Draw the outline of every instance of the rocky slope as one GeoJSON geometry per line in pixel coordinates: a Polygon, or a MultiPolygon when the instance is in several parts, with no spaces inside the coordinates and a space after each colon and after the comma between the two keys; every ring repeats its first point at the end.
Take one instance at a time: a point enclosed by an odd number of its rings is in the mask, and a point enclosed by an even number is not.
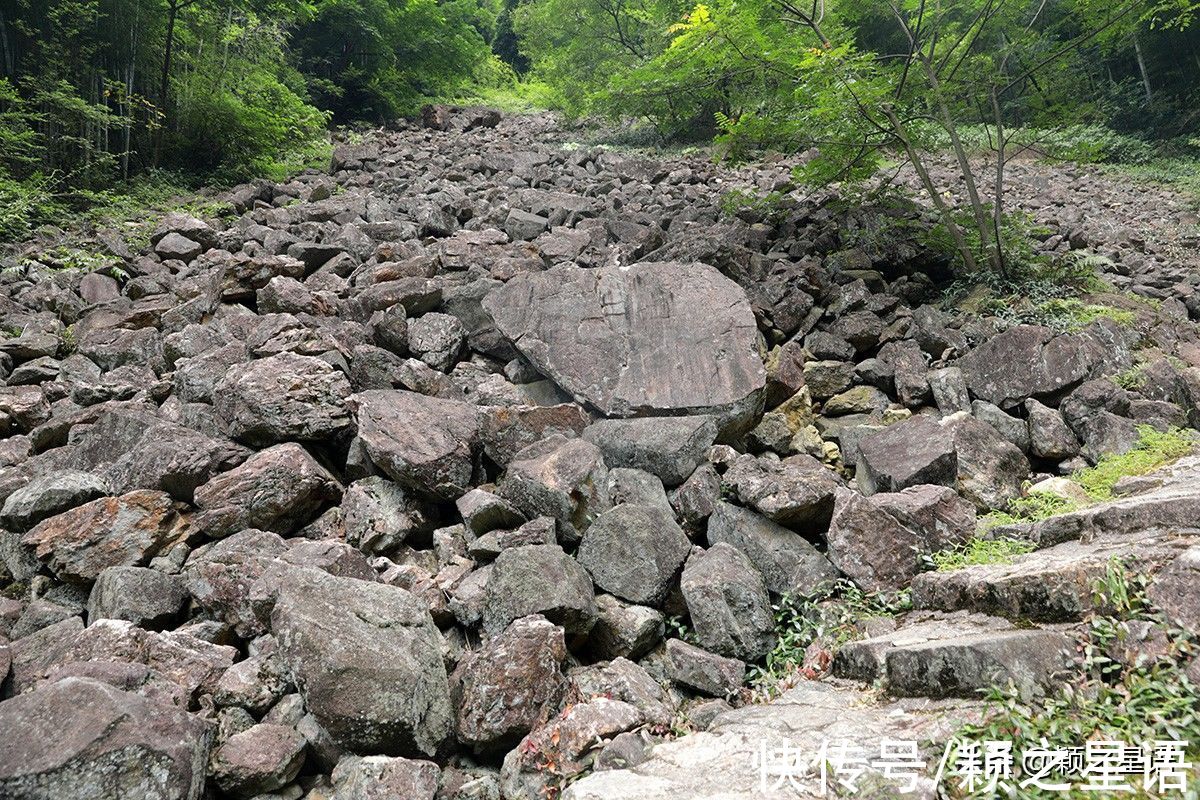
{"type": "Polygon", "coordinates": [[[3,275],[0,410],[0,680],[0,796],[18,798],[372,798],[455,799],[757,797],[748,758],[763,740],[808,748],[822,738],[944,737],[983,687],[1007,681],[1036,694],[1077,668],[1075,638],[1091,603],[1090,582],[1118,554],[1155,575],[1155,597],[1193,631],[1197,462],[1122,487],[1130,496],[1021,530],[1042,548],[1007,565],[927,573],[923,557],[969,539],[978,513],[1002,507],[1034,481],[1134,447],[1139,426],[1200,425],[1197,270],[1171,253],[1189,235],[1163,195],[1143,234],[1077,212],[1062,185],[1023,200],[1051,228],[1046,251],[1089,245],[1110,255],[1108,280],[1160,304],[1113,296],[1137,323],[1102,317],[1071,332],[942,310],[929,275],[945,265],[918,237],[919,211],[846,208],[829,192],[791,201],[782,214],[720,211],[728,188],[769,192],[786,184],[785,161],[731,171],[694,158],[666,162],[573,144],[552,118],[433,108],[423,122],[338,147],[330,171],[231,191],[232,218],[166,217],[140,253],[105,235],[121,272],[50,269],[54,254],[35,248],[3,275]],[[746,706],[745,673],[775,646],[773,600],[825,591],[841,579],[873,592],[912,588],[916,610],[831,653],[814,650],[810,678],[771,704],[746,706]],[[1111,380],[1139,363],[1136,391],[1111,380]],[[880,700],[862,687],[874,683],[901,700],[880,700]]]}

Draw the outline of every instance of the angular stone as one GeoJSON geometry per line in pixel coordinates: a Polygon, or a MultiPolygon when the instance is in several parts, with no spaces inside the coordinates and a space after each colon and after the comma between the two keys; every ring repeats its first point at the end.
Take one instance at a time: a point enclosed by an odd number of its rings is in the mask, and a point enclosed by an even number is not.
{"type": "Polygon", "coordinates": [[[440,771],[434,762],[379,756],[344,756],[337,762],[331,776],[334,791],[329,800],[392,800],[397,797],[406,800],[433,800],[438,791],[440,771]]]}
{"type": "Polygon", "coordinates": [[[877,494],[867,498],[850,489],[839,489],[832,521],[827,536],[829,560],[866,591],[897,590],[904,588],[922,569],[922,558],[967,540],[973,535],[975,527],[974,509],[950,488],[922,485],[908,488],[896,494],[877,494]]]}
{"type": "Polygon", "coordinates": [[[154,702],[94,680],[70,678],[0,703],[0,729],[19,734],[0,737],[0,795],[15,800],[117,800],[131,796],[144,800],[198,800],[203,795],[205,770],[213,732],[208,724],[178,708],[154,702]]]}
{"type": "Polygon", "coordinates": [[[235,798],[248,798],[284,787],[294,779],[303,765],[307,743],[304,737],[290,727],[268,724],[258,724],[227,739],[213,753],[211,771],[213,779],[223,792],[235,798]]]}
{"type": "Polygon", "coordinates": [[[583,535],[576,557],[600,589],[632,603],[651,606],[659,606],[691,550],[691,543],[668,511],[652,506],[626,504],[619,505],[599,516],[583,535]]]}
{"type": "Polygon", "coordinates": [[[712,697],[724,698],[734,695],[740,690],[745,680],[746,664],[738,659],[723,657],[673,638],[666,641],[666,655],[671,680],[690,689],[712,697]]]}
{"type": "Polygon", "coordinates": [[[35,478],[9,496],[0,512],[0,522],[10,529],[24,531],[43,520],[108,494],[108,487],[99,476],[79,470],[60,470],[35,478]]]}
{"type": "Polygon", "coordinates": [[[867,436],[860,441],[856,475],[859,488],[865,494],[900,491],[905,488],[922,484],[952,485],[957,477],[958,457],[952,434],[930,417],[916,416],[867,436]]]}
{"type": "Polygon", "coordinates": [[[153,629],[168,627],[179,618],[189,597],[182,578],[155,570],[131,566],[115,566],[100,572],[88,598],[88,623],[103,618],[125,620],[144,628],[153,629]]]}
{"type": "Polygon", "coordinates": [[[286,443],[256,453],[239,466],[214,478],[195,491],[195,503],[201,510],[194,519],[195,527],[212,538],[222,538],[238,531],[251,528],[289,534],[310,520],[323,505],[336,499],[341,490],[335,479],[298,444],[286,443]]]}
{"type": "Polygon", "coordinates": [[[476,407],[462,402],[429,397],[411,392],[394,390],[373,390],[356,395],[350,400],[358,425],[359,435],[372,461],[397,482],[415,490],[445,499],[454,499],[471,489],[479,447],[480,417],[476,407]]]}
{"type": "Polygon", "coordinates": [[[448,680],[441,654],[441,641],[426,604],[403,589],[365,581],[334,577],[314,569],[295,569],[283,585],[271,615],[272,630],[277,639],[281,657],[289,667],[307,707],[337,744],[352,751],[391,754],[434,754],[451,733],[452,721],[448,680]]]}
{"type": "Polygon", "coordinates": [[[854,375],[854,365],[850,362],[828,361],[809,361],[803,367],[804,381],[812,397],[817,400],[826,400],[844,391],[851,385],[854,375]]]}
{"type": "Polygon", "coordinates": [[[246,530],[193,552],[185,564],[184,579],[196,604],[212,618],[229,624],[240,637],[251,638],[266,631],[264,621],[258,618],[250,599],[251,589],[259,578],[288,550],[287,544],[277,534],[256,530],[246,530]]]}
{"type": "Polygon", "coordinates": [[[629,467],[643,470],[656,476],[669,488],[684,482],[702,461],[707,450],[716,439],[718,431],[717,419],[710,416],[643,418],[627,420],[601,420],[590,425],[583,433],[583,437],[600,447],[608,467],[629,467]]]}
{"type": "Polygon", "coordinates": [[[169,232],[154,245],[154,250],[161,258],[177,260],[189,263],[204,251],[204,247],[198,243],[176,232],[169,232]]]}
{"type": "Polygon", "coordinates": [[[191,502],[195,488],[245,459],[248,451],[228,440],[215,437],[170,421],[152,412],[137,408],[118,408],[101,414],[93,425],[72,428],[70,446],[49,451],[48,469],[74,469],[92,472],[102,477],[113,492],[123,493],[135,489],[157,489],[167,492],[176,499],[191,502]]]}
{"type": "Polygon", "coordinates": [[[586,700],[603,697],[629,703],[639,710],[647,723],[658,725],[670,724],[673,714],[674,701],[659,683],[641,666],[624,658],[617,658],[609,662],[573,668],[569,674],[569,694],[586,700]]]}
{"type": "Polygon", "coordinates": [[[621,657],[636,660],[655,647],[662,639],[665,632],[665,622],[663,614],[657,610],[643,606],[625,604],[610,595],[597,595],[596,600],[598,616],[588,638],[588,651],[598,660],[608,660],[621,657]]]}
{"type": "Polygon", "coordinates": [[[456,507],[468,530],[475,536],[481,536],[498,528],[515,528],[521,526],[526,520],[513,506],[503,499],[483,489],[475,488],[456,500],[456,507]]]}
{"type": "Polygon", "coordinates": [[[607,470],[599,448],[586,440],[569,438],[555,434],[522,450],[513,458],[499,486],[499,494],[529,518],[546,514],[557,519],[561,540],[574,544],[596,517],[610,506],[606,488],[607,470]]]}
{"type": "Polygon", "coordinates": [[[822,407],[822,414],[826,416],[841,416],[853,414],[879,414],[890,405],[890,399],[881,391],[871,386],[857,386],[840,393],[829,398],[822,407]]]}
{"type": "Polygon", "coordinates": [[[935,402],[939,410],[944,416],[961,411],[971,411],[971,403],[969,391],[961,370],[956,367],[947,367],[929,372],[927,380],[935,402]]]}
{"type": "Polygon", "coordinates": [[[1055,623],[1079,621],[1096,608],[1095,585],[1104,579],[1114,560],[1119,560],[1130,573],[1153,574],[1163,565],[1170,562],[1187,547],[1187,540],[1171,538],[1163,534],[1134,533],[1100,534],[1087,543],[1066,542],[1013,558],[1011,563],[975,565],[947,572],[929,572],[918,575],[912,581],[913,604],[919,608],[949,611],[963,609],[1020,621],[1055,623]]]}
{"type": "Polygon", "coordinates": [[[688,560],[681,577],[681,591],[700,645],[706,649],[724,656],[752,661],[764,656],[775,643],[775,627],[770,602],[763,579],[747,557],[730,545],[718,543],[707,551],[694,553],[688,560]]]}
{"type": "Polygon", "coordinates": [[[977,419],[992,427],[1001,437],[1015,446],[1023,452],[1027,453],[1032,449],[1027,422],[1013,416],[996,406],[985,401],[976,400],[971,403],[971,413],[977,419]]]}
{"type": "Polygon", "coordinates": [[[823,554],[797,533],[749,510],[719,501],[708,521],[707,537],[710,544],[727,543],[745,554],[761,573],[767,588],[772,593],[799,596],[815,596],[836,581],[840,573],[823,554]]]}
{"type": "Polygon", "coordinates": [[[456,709],[456,732],[459,741],[480,751],[511,748],[542,721],[554,713],[566,687],[561,667],[567,656],[563,629],[536,615],[516,620],[501,634],[487,641],[479,650],[473,651],[460,661],[451,678],[454,705],[456,709]]]}
{"type": "MultiPolygon", "coordinates": [[[[145,630],[123,620],[101,619],[59,643],[59,647],[44,653],[33,668],[23,670],[21,685],[13,687],[22,690],[43,680],[53,681],[61,677],[103,675],[92,671],[91,667],[117,664],[123,667],[136,666],[143,669],[131,671],[145,687],[133,686],[120,688],[136,688],[150,698],[187,708],[197,707],[203,695],[213,693],[220,677],[232,664],[238,652],[233,647],[211,643],[183,631],[156,632],[145,630]]],[[[21,645],[31,637],[16,642],[21,645]]]]}
{"type": "Polygon", "coordinates": [[[1056,335],[1051,329],[1041,326],[1017,325],[977,347],[954,363],[961,369],[972,392],[976,397],[1004,408],[1012,407],[1030,397],[1042,399],[1063,393],[1086,378],[1091,366],[1087,352],[1078,336],[1056,335]]]}
{"type": "Polygon", "coordinates": [[[1030,463],[1017,447],[1005,440],[991,427],[965,414],[958,414],[947,418],[940,423],[952,434],[957,463],[957,475],[953,484],[959,493],[981,510],[1002,509],[1012,500],[1022,495],[1022,488],[1030,474],[1030,463]]]}
{"type": "Polygon", "coordinates": [[[701,264],[663,263],[590,269],[562,265],[540,273],[519,275],[483,300],[498,327],[537,368],[569,392],[608,416],[631,416],[647,414],[710,413],[738,416],[756,405],[765,383],[765,370],[757,353],[755,320],[743,290],[712,267],[701,264]]]}
{"type": "Polygon", "coordinates": [[[840,652],[834,666],[835,675],[867,681],[882,677],[886,679],[889,691],[895,695],[937,698],[954,697],[972,698],[993,687],[1013,684],[1026,697],[1045,693],[1058,685],[1073,667],[1076,642],[1063,632],[1037,629],[1015,630],[1001,621],[982,621],[968,624],[961,620],[936,621],[902,628],[893,633],[853,643],[840,652]]]}
{"type": "Polygon", "coordinates": [[[556,435],[572,438],[579,436],[591,421],[588,414],[574,402],[548,406],[504,406],[485,409],[482,434],[485,453],[498,465],[507,466],[520,451],[546,438],[556,435]]]}
{"type": "Polygon", "coordinates": [[[588,769],[592,762],[592,749],[597,743],[643,724],[643,715],[634,705],[617,700],[597,698],[587,702],[572,705],[550,723],[534,731],[506,756],[501,772],[503,797],[530,800],[548,796],[560,781],[573,779],[588,769]],[[553,773],[544,769],[545,759],[549,759],[557,766],[553,773]]]}
{"type": "Polygon", "coordinates": [[[216,383],[213,399],[216,415],[234,439],[259,447],[286,441],[307,441],[322,442],[337,438],[349,429],[350,419],[345,400],[351,395],[350,384],[344,375],[319,358],[286,352],[234,366],[216,383]]]}
{"type": "Polygon", "coordinates": [[[432,312],[408,321],[408,348],[411,353],[436,370],[448,372],[456,362],[467,340],[467,330],[458,318],[447,314],[432,312]]]}
{"type": "Polygon", "coordinates": [[[425,531],[433,526],[423,504],[410,497],[398,484],[379,476],[373,476],[356,481],[348,486],[342,497],[341,522],[347,542],[366,553],[383,553],[393,551],[405,542],[411,534],[425,531]]]}
{"type": "Polygon", "coordinates": [[[71,581],[92,581],[107,567],[143,565],[169,545],[185,539],[188,524],[177,513],[174,502],[163,492],[139,490],[117,497],[106,497],[44,520],[23,537],[22,543],[36,549],[37,556],[61,579],[71,581]]]}
{"type": "Polygon", "coordinates": [[[513,620],[539,613],[553,623],[561,626],[571,635],[586,635],[594,623],[597,613],[591,579],[584,568],[555,545],[528,545],[505,550],[498,555],[486,584],[482,624],[485,631],[492,635],[500,634],[513,620]]]}
{"type": "Polygon", "coordinates": [[[780,461],[741,456],[736,459],[724,476],[725,485],[732,488],[740,502],[755,509],[777,523],[797,530],[818,532],[826,526],[832,513],[834,491],[839,484],[838,479],[817,461],[806,455],[796,455],[780,461]]]}
{"type": "Polygon", "coordinates": [[[1023,403],[1027,414],[1027,423],[1029,428],[1030,452],[1035,457],[1058,461],[1070,458],[1079,454],[1079,443],[1059,412],[1046,406],[1031,397],[1023,403]]]}

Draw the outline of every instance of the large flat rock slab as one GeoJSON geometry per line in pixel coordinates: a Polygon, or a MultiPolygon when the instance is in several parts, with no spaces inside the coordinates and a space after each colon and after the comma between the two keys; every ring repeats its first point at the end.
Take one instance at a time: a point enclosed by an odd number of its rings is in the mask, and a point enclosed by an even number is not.
{"type": "Polygon", "coordinates": [[[755,319],[744,291],[714,268],[704,264],[669,262],[587,269],[562,264],[544,272],[521,274],[487,296],[483,303],[501,331],[543,373],[576,398],[610,417],[737,411],[755,404],[765,383],[765,372],[758,351],[755,319]]]}
{"type": "MultiPolygon", "coordinates": [[[[748,706],[719,715],[708,729],[656,747],[648,760],[634,768],[597,772],[573,784],[563,795],[564,800],[812,800],[827,796],[819,791],[818,764],[821,742],[850,742],[876,754],[883,739],[914,741],[945,741],[975,706],[963,703],[897,702],[876,705],[859,692],[824,683],[802,683],[771,704],[748,706]],[[810,777],[793,782],[780,775],[769,774],[764,787],[760,767],[761,752],[780,753],[785,748],[789,758],[809,767],[810,777]]],[[[882,792],[862,795],[881,798],[902,796],[882,789],[894,785],[868,773],[856,782],[860,789],[872,788],[882,792]]],[[[935,798],[933,782],[923,777],[914,791],[903,798],[935,798]]],[[[926,760],[936,766],[938,753],[927,753],[926,760]]],[[[790,764],[786,773],[799,774],[790,764]]]]}
{"type": "Polygon", "coordinates": [[[1070,541],[1014,558],[1011,563],[974,565],[951,571],[921,573],[912,580],[912,594],[915,607],[948,611],[964,609],[1012,619],[1039,622],[1064,622],[1082,620],[1095,606],[1095,584],[1103,578],[1116,558],[1129,570],[1151,571],[1177,557],[1188,547],[1192,537],[1133,533],[1120,535],[1104,535],[1088,543],[1070,541]]]}

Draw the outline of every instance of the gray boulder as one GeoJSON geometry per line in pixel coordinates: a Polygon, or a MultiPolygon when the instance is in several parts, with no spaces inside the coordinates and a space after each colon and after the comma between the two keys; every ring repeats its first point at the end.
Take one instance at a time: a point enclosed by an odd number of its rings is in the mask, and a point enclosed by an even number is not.
{"type": "Polygon", "coordinates": [[[599,449],[588,441],[555,434],[520,451],[509,464],[508,469],[499,486],[499,494],[529,518],[545,514],[551,516],[558,522],[560,536],[564,542],[575,543],[596,517],[610,506],[606,488],[607,469],[599,449]]]}
{"type": "Polygon", "coordinates": [[[601,420],[590,425],[583,433],[584,438],[599,446],[609,467],[629,467],[643,470],[657,476],[668,487],[674,487],[684,482],[702,461],[707,450],[716,439],[718,432],[717,420],[711,416],[646,418],[626,420],[601,420]]]}
{"type": "Polygon", "coordinates": [[[54,471],[36,478],[9,496],[0,512],[0,521],[11,530],[24,531],[43,520],[108,494],[108,488],[102,478],[89,472],[69,470],[54,471]]]}
{"type": "Polygon", "coordinates": [[[60,579],[77,582],[93,581],[108,567],[145,565],[154,555],[187,537],[187,525],[169,496],[162,492],[139,490],[117,497],[105,497],[44,520],[23,537],[22,543],[35,549],[36,554],[60,579]]]}
{"type": "Polygon", "coordinates": [[[878,492],[895,492],[911,486],[926,484],[952,485],[957,475],[958,461],[953,435],[935,420],[925,416],[916,416],[866,436],[860,441],[856,475],[860,490],[868,495],[878,492]]]}
{"type": "Polygon", "coordinates": [[[719,501],[708,521],[707,536],[710,544],[727,543],[745,554],[761,573],[767,588],[771,593],[810,596],[818,594],[838,579],[839,572],[822,553],[797,533],[749,510],[719,501]]]}
{"type": "Polygon", "coordinates": [[[499,635],[513,620],[539,613],[551,622],[561,626],[571,635],[586,635],[595,622],[597,611],[591,579],[582,566],[555,545],[527,545],[504,550],[497,556],[486,584],[482,622],[484,630],[492,635],[499,635]]]}
{"type": "Polygon", "coordinates": [[[447,673],[441,656],[441,640],[425,603],[403,589],[365,581],[334,577],[316,569],[298,568],[290,571],[271,613],[272,630],[278,642],[281,658],[288,665],[307,707],[337,744],[353,752],[433,755],[451,733],[452,719],[447,673]]]}
{"type": "Polygon", "coordinates": [[[116,566],[107,569],[100,573],[90,592],[87,609],[89,622],[104,618],[125,620],[145,628],[154,629],[168,626],[179,618],[189,597],[181,577],[142,567],[116,566]]]}
{"type": "Polygon", "coordinates": [[[216,384],[213,395],[214,409],[218,418],[234,439],[259,447],[286,441],[324,441],[337,438],[350,428],[350,417],[345,402],[351,393],[350,384],[344,375],[319,358],[285,352],[274,356],[232,366],[216,384]]]}
{"type": "Polygon", "coordinates": [[[511,748],[542,721],[554,713],[566,687],[561,667],[567,656],[563,629],[536,615],[516,620],[501,634],[489,640],[478,650],[473,651],[460,662],[451,677],[458,741],[482,751],[511,748]]]}
{"type": "Polygon", "coordinates": [[[273,724],[257,724],[247,730],[235,734],[222,743],[213,753],[211,771],[213,779],[223,792],[235,798],[248,798],[283,788],[295,778],[303,765],[307,743],[305,739],[292,728],[273,724]]]}
{"type": "Polygon", "coordinates": [[[657,606],[662,602],[691,549],[691,543],[668,511],[656,506],[626,504],[617,506],[598,517],[583,535],[576,557],[600,589],[635,604],[657,606]]]}
{"type": "Polygon", "coordinates": [[[810,456],[798,455],[779,461],[743,455],[736,458],[724,476],[724,485],[732,490],[742,504],[753,508],[777,523],[802,531],[821,531],[827,525],[833,508],[833,495],[840,482],[831,472],[810,456]]]}
{"type": "Polygon", "coordinates": [[[180,709],[146,699],[92,679],[68,678],[0,703],[0,729],[11,734],[0,737],[0,795],[11,800],[120,800],[134,796],[141,800],[198,800],[203,795],[205,771],[213,734],[210,725],[180,709]]]}
{"type": "Polygon", "coordinates": [[[850,489],[839,489],[833,518],[827,536],[829,560],[866,591],[903,589],[923,567],[921,558],[965,541],[973,535],[975,527],[975,513],[972,506],[947,487],[922,485],[905,489],[897,493],[880,493],[867,498],[850,489]]]}
{"type": "Polygon", "coordinates": [[[534,366],[580,400],[609,416],[703,413],[740,417],[758,406],[766,375],[757,350],[757,327],[743,289],[705,264],[648,263],[588,270],[563,264],[541,273],[523,273],[489,295],[483,302],[499,328],[534,366]]]}
{"type": "Polygon", "coordinates": [[[454,499],[471,489],[479,449],[479,413],[475,406],[462,402],[437,398],[400,390],[372,390],[355,395],[350,401],[358,426],[359,436],[371,460],[394,480],[417,491],[445,499],[454,499]]]}
{"type": "Polygon", "coordinates": [[[706,551],[697,551],[688,560],[681,577],[681,591],[700,645],[706,649],[723,656],[750,661],[757,660],[770,651],[775,641],[775,625],[768,594],[762,577],[747,557],[730,545],[718,543],[706,551]]]}
{"type": "Polygon", "coordinates": [[[340,496],[340,485],[300,444],[286,443],[258,452],[234,469],[217,476],[195,491],[195,504],[201,511],[194,518],[196,528],[212,538],[221,538],[245,529],[252,528],[288,534],[305,524],[326,504],[340,496]]]}

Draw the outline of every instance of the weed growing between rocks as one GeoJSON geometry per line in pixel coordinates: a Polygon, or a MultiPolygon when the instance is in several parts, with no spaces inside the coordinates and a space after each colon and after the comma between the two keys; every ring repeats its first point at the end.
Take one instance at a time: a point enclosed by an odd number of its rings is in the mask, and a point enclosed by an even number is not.
{"type": "Polygon", "coordinates": [[[766,702],[781,694],[800,680],[818,679],[830,668],[834,650],[863,635],[862,623],[876,618],[892,617],[912,609],[911,595],[908,589],[895,592],[866,592],[850,581],[842,579],[823,597],[812,598],[785,594],[772,607],[775,617],[776,644],[761,664],[748,670],[747,678],[754,702],[766,702]]]}
{"type": "Polygon", "coordinates": [[[1015,557],[1032,552],[1034,547],[1031,543],[1013,538],[988,539],[974,538],[969,541],[953,548],[936,553],[931,556],[932,564],[937,571],[950,571],[974,565],[999,565],[1010,564],[1015,557]]]}
{"type": "MultiPolygon", "coordinates": [[[[1072,473],[1071,479],[1080,485],[1091,499],[1097,502],[1112,499],[1114,487],[1122,478],[1141,476],[1172,463],[1192,451],[1197,443],[1197,432],[1190,429],[1174,429],[1159,431],[1148,425],[1138,426],[1139,439],[1135,447],[1126,453],[1104,456],[1095,466],[1072,473]]],[[[1077,510],[1081,506],[1073,501],[1050,493],[1035,493],[1011,501],[1005,510],[991,512],[979,519],[978,532],[982,538],[973,540],[966,548],[985,548],[987,532],[999,526],[1040,521],[1049,517],[1077,510]]]]}
{"type": "Polygon", "coordinates": [[[1114,487],[1121,478],[1144,475],[1176,460],[1190,452],[1197,443],[1196,431],[1176,429],[1161,432],[1148,425],[1138,427],[1139,439],[1135,448],[1124,454],[1108,456],[1100,460],[1094,467],[1080,471],[1073,476],[1094,500],[1106,500],[1112,498],[1114,487]]]}
{"type": "MultiPolygon", "coordinates": [[[[1027,704],[1013,686],[994,688],[987,697],[988,707],[981,721],[961,727],[956,738],[961,741],[978,742],[989,740],[1011,742],[1016,759],[1014,783],[1026,778],[1021,774],[1019,754],[1030,748],[1076,748],[1090,741],[1115,741],[1133,745],[1163,741],[1188,741],[1187,762],[1200,763],[1200,691],[1187,672],[1197,649],[1192,637],[1172,624],[1146,601],[1147,575],[1128,571],[1119,559],[1113,559],[1093,589],[1097,611],[1089,621],[1082,653],[1085,668],[1077,680],[1064,684],[1058,694],[1027,704]]],[[[1017,785],[1013,797],[1030,798],[1096,797],[1098,793],[1079,790],[1053,791],[1017,785]]],[[[1164,794],[1143,791],[1141,776],[1130,775],[1132,791],[1119,793],[1126,797],[1158,797],[1164,794]]],[[[990,796],[1004,795],[999,789],[990,796]]]]}

